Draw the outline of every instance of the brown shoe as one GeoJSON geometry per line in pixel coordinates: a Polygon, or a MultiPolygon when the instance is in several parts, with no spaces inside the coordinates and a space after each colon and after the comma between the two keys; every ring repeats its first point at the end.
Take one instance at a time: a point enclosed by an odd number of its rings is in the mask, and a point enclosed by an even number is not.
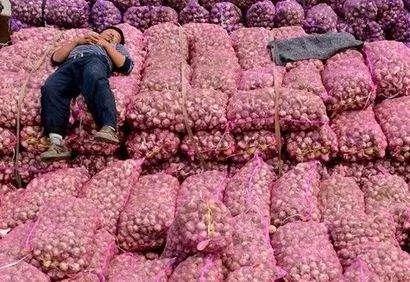
{"type": "Polygon", "coordinates": [[[103,126],[100,131],[94,133],[94,136],[96,140],[109,143],[115,144],[119,144],[120,142],[117,134],[115,130],[108,126],[103,126]]]}
{"type": "Polygon", "coordinates": [[[56,161],[70,158],[71,156],[71,152],[63,145],[61,145],[51,144],[48,150],[44,152],[40,155],[42,161],[56,161]]]}

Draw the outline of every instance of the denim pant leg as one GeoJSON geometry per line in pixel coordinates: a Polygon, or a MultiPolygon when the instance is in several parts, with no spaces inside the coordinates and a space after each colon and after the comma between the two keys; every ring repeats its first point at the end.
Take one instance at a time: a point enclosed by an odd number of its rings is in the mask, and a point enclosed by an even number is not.
{"type": "Polygon", "coordinates": [[[117,119],[116,121],[117,115],[115,100],[109,84],[109,80],[110,70],[108,64],[101,58],[97,56],[87,57],[84,66],[81,86],[81,90],[86,102],[88,108],[92,114],[97,127],[108,126],[116,127],[117,119]]]}
{"type": "Polygon", "coordinates": [[[42,126],[43,124],[45,134],[54,133],[59,134],[64,136],[68,127],[70,110],[70,103],[72,98],[78,95],[79,91],[76,87],[74,81],[74,76],[71,62],[67,62],[56,70],[46,81],[44,85],[41,88],[41,112],[42,126]]]}

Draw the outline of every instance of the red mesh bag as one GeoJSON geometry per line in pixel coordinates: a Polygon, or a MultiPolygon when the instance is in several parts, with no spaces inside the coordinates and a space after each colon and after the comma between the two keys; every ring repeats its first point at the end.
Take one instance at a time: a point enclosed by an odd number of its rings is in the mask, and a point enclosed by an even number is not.
{"type": "Polygon", "coordinates": [[[220,282],[224,281],[223,272],[223,267],[221,259],[216,256],[212,255],[197,255],[189,257],[178,265],[175,269],[170,277],[169,282],[190,281],[211,281],[220,282]]]}
{"type": "Polygon", "coordinates": [[[223,253],[222,257],[224,265],[229,271],[235,271],[247,266],[256,266],[264,263],[275,266],[276,261],[274,256],[274,252],[270,244],[269,233],[269,217],[263,215],[258,212],[252,211],[240,214],[234,217],[234,220],[232,242],[223,253]]]}
{"type": "Polygon", "coordinates": [[[369,176],[364,183],[362,190],[364,194],[365,199],[366,207],[369,211],[376,210],[380,208],[384,208],[388,209],[390,208],[394,209],[394,205],[399,204],[410,204],[410,193],[408,185],[401,177],[384,173],[380,173],[375,175],[369,176]]]}
{"type": "Polygon", "coordinates": [[[97,155],[111,156],[115,154],[119,149],[119,144],[107,144],[107,142],[100,141],[95,139],[94,134],[94,130],[90,131],[84,129],[80,127],[75,129],[74,132],[67,136],[65,140],[67,147],[80,154],[88,155],[99,154],[97,155]]]}
{"type": "Polygon", "coordinates": [[[185,100],[181,93],[173,91],[153,92],[141,92],[134,100],[129,110],[129,119],[135,128],[142,130],[158,128],[179,132],[185,132],[185,123],[194,130],[226,129],[226,108],[228,101],[227,95],[218,91],[207,89],[189,89],[185,100]],[[187,117],[184,117],[184,108],[187,112],[187,117]]]}
{"type": "Polygon", "coordinates": [[[181,141],[178,136],[174,133],[167,130],[154,129],[154,130],[149,132],[145,131],[140,131],[132,133],[128,138],[126,144],[128,153],[131,158],[145,158],[145,163],[153,164],[170,159],[178,153],[179,146],[181,141]]]}
{"type": "Polygon", "coordinates": [[[368,65],[372,74],[373,79],[377,86],[377,96],[389,98],[398,96],[409,95],[410,91],[410,58],[409,49],[403,43],[395,41],[378,41],[376,42],[366,43],[364,47],[364,51],[368,65]]]}
{"type": "Polygon", "coordinates": [[[282,40],[289,39],[293,38],[307,35],[303,28],[300,26],[284,26],[286,27],[281,27],[272,29],[271,32],[272,35],[275,40],[282,40]]]}
{"type": "Polygon", "coordinates": [[[283,81],[283,86],[291,88],[310,92],[317,95],[321,97],[325,97],[327,95],[325,87],[323,84],[322,79],[321,73],[324,67],[322,62],[318,60],[306,60],[292,63],[286,65],[287,71],[284,76],[283,81]]]}
{"type": "Polygon", "coordinates": [[[261,130],[259,131],[251,131],[239,133],[234,136],[236,144],[235,149],[235,153],[229,158],[236,162],[241,163],[246,162],[253,158],[255,154],[258,154],[264,161],[278,155],[278,147],[276,134],[274,132],[265,130],[261,130]]]}
{"type": "Polygon", "coordinates": [[[70,162],[70,166],[75,167],[83,167],[87,169],[91,176],[93,176],[99,172],[104,169],[113,162],[117,160],[112,156],[89,155],[88,155],[80,155],[70,162]]]}
{"type": "Polygon", "coordinates": [[[300,163],[294,168],[287,172],[278,179],[272,187],[271,192],[271,199],[270,212],[272,224],[278,227],[293,221],[315,221],[319,222],[321,218],[318,202],[318,198],[320,185],[319,163],[315,162],[308,163],[300,163]]]}
{"type": "Polygon", "coordinates": [[[195,196],[187,203],[178,209],[173,223],[168,234],[166,247],[163,256],[170,257],[184,258],[184,256],[200,252],[204,254],[211,253],[217,253],[222,251],[231,243],[233,230],[232,229],[233,219],[229,211],[222,202],[212,197],[208,194],[200,198],[195,196]]]}
{"type": "Polygon", "coordinates": [[[216,25],[191,23],[184,26],[185,30],[188,34],[189,43],[192,50],[191,64],[192,68],[192,75],[191,86],[201,88],[210,88],[231,94],[235,92],[237,88],[237,83],[239,76],[240,66],[237,59],[228,34],[222,27],[216,25]]]}
{"type": "Polygon", "coordinates": [[[357,282],[368,281],[377,282],[381,282],[381,281],[378,277],[363,260],[359,259],[356,259],[351,265],[346,268],[343,275],[346,282],[348,281],[357,282]]]}
{"type": "Polygon", "coordinates": [[[110,232],[114,234],[116,230],[120,213],[123,209],[135,184],[138,180],[141,170],[142,160],[127,160],[114,162],[91,178],[91,180],[87,182],[83,189],[85,198],[91,200],[97,207],[103,218],[102,225],[110,232]]]}
{"type": "Polygon", "coordinates": [[[177,206],[177,210],[174,221],[168,233],[166,247],[163,255],[166,257],[175,257],[184,259],[187,255],[199,252],[204,253],[209,253],[220,252],[228,246],[232,238],[232,217],[228,209],[221,201],[226,184],[226,174],[218,171],[210,171],[204,173],[192,176],[186,179],[182,184],[178,195],[177,206]]]}
{"type": "Polygon", "coordinates": [[[0,155],[12,155],[16,146],[16,138],[14,134],[9,130],[4,128],[0,128],[0,155]]]}
{"type": "MultiPolygon", "coordinates": [[[[261,129],[271,130],[274,127],[275,117],[274,93],[269,92],[274,90],[268,88],[249,91],[239,91],[230,98],[227,111],[227,117],[231,127],[236,132],[247,131],[261,129]]],[[[281,127],[286,130],[303,130],[316,128],[326,123],[328,120],[325,107],[320,97],[308,92],[297,90],[292,90],[284,88],[280,93],[278,109],[279,111],[279,119],[281,127]]]]}
{"type": "Polygon", "coordinates": [[[169,175],[161,174],[149,175],[141,177],[132,192],[128,202],[120,216],[118,224],[118,233],[117,237],[121,248],[128,251],[152,251],[165,246],[166,234],[174,219],[177,196],[179,188],[179,183],[177,179],[169,175]]]}
{"type": "Polygon", "coordinates": [[[182,80],[189,81],[190,77],[190,68],[187,63],[188,45],[187,37],[182,28],[172,24],[167,23],[151,27],[145,32],[145,36],[147,47],[147,56],[144,65],[143,77],[141,86],[143,90],[159,91],[170,90],[180,91],[182,86],[181,82],[182,80]],[[184,72],[181,71],[181,64],[183,64],[186,71],[184,72]],[[182,73],[184,77],[180,77],[182,73]]]}
{"type": "Polygon", "coordinates": [[[374,243],[369,247],[368,251],[358,257],[360,259],[366,263],[369,267],[371,272],[375,274],[382,281],[406,281],[410,275],[410,255],[396,246],[388,243],[374,243]]]}
{"type": "Polygon", "coordinates": [[[395,225],[392,217],[388,214],[381,213],[376,215],[370,215],[353,213],[343,215],[337,220],[332,223],[331,232],[332,242],[341,262],[343,266],[348,266],[356,259],[358,255],[369,249],[369,243],[376,242],[389,242],[393,244],[398,245],[395,239],[395,225]]]}
{"type": "MultiPolygon", "coordinates": [[[[96,234],[94,238],[94,252],[87,270],[84,271],[83,275],[86,276],[90,272],[98,277],[96,279],[104,280],[108,270],[109,263],[114,257],[118,253],[118,249],[116,243],[116,237],[115,237],[107,231],[101,228],[96,234]]],[[[85,276],[84,280],[87,280],[85,276]]]]}
{"type": "Polygon", "coordinates": [[[240,79],[238,83],[238,90],[252,90],[261,88],[272,87],[274,83],[274,78],[275,72],[280,78],[283,74],[284,68],[275,66],[273,64],[263,67],[259,67],[247,70],[243,70],[241,73],[240,79]]]}
{"type": "Polygon", "coordinates": [[[227,176],[226,172],[222,171],[215,170],[205,171],[205,172],[190,176],[181,184],[181,187],[178,193],[177,205],[177,209],[180,209],[184,205],[188,203],[191,199],[196,198],[202,198],[211,197],[216,199],[222,201],[225,190],[227,183],[227,176]]]}
{"type": "Polygon", "coordinates": [[[233,216],[235,216],[253,209],[258,212],[263,216],[269,217],[270,201],[270,193],[271,185],[277,176],[272,172],[272,168],[264,162],[260,157],[256,156],[232,177],[230,178],[226,187],[223,200],[233,216]]]}
{"type": "Polygon", "coordinates": [[[337,280],[341,278],[342,272],[342,267],[332,246],[329,240],[326,227],[323,223],[311,222],[304,222],[296,221],[285,225],[278,228],[271,238],[271,242],[279,267],[282,267],[287,273],[284,279],[294,281],[309,281],[313,280],[328,281],[337,280]]]}
{"type": "Polygon", "coordinates": [[[0,254],[0,280],[7,282],[22,282],[26,281],[39,282],[49,282],[50,278],[45,274],[35,267],[23,261],[15,261],[14,258],[3,255],[5,254],[0,254]]]}
{"type": "Polygon", "coordinates": [[[21,186],[26,184],[36,177],[43,174],[54,171],[60,169],[67,168],[70,166],[66,160],[51,162],[53,163],[41,161],[40,155],[30,152],[24,151],[20,153],[20,156],[16,166],[15,165],[12,157],[5,157],[0,160],[0,182],[4,183],[19,182],[21,179],[21,186]],[[18,175],[16,178],[16,171],[18,175]]]}
{"type": "Polygon", "coordinates": [[[202,131],[196,132],[191,138],[189,135],[185,136],[180,147],[182,152],[190,159],[194,161],[197,160],[225,160],[229,157],[234,154],[235,150],[235,141],[232,135],[228,132],[223,132],[215,130],[210,132],[202,131]]]}
{"type": "Polygon", "coordinates": [[[410,160],[410,97],[409,96],[393,99],[388,99],[379,104],[375,109],[375,115],[387,139],[388,149],[392,156],[399,161],[406,162],[410,160]]]}
{"type": "Polygon", "coordinates": [[[33,251],[32,253],[35,265],[39,265],[46,274],[55,279],[61,279],[75,274],[87,268],[90,264],[94,252],[93,241],[95,234],[101,223],[101,219],[97,210],[91,202],[85,199],[80,199],[69,196],[68,197],[56,198],[50,201],[41,209],[35,226],[31,244],[33,251]]]}
{"type": "Polygon", "coordinates": [[[0,239],[0,254],[6,255],[7,257],[12,258],[18,260],[27,257],[31,251],[29,241],[35,226],[33,222],[29,221],[29,222],[20,225],[16,227],[0,239]]]}
{"type": "Polygon", "coordinates": [[[259,265],[251,266],[247,266],[239,268],[239,269],[229,273],[225,281],[232,282],[249,281],[268,282],[275,281],[284,277],[286,273],[278,267],[268,263],[264,263],[259,265]]]}
{"type": "Polygon", "coordinates": [[[372,108],[360,111],[355,111],[343,112],[332,120],[331,127],[335,132],[338,138],[339,148],[339,154],[344,160],[353,161],[380,158],[385,157],[385,150],[387,146],[387,142],[382,130],[375,119],[374,113],[372,108]]]}
{"type": "Polygon", "coordinates": [[[243,70],[248,70],[253,69],[271,64],[271,57],[267,48],[268,44],[272,38],[271,33],[268,29],[254,27],[256,28],[242,28],[235,31],[230,34],[233,46],[235,50],[240,64],[243,70]]]}
{"type": "Polygon", "coordinates": [[[401,245],[405,245],[409,237],[410,227],[405,223],[409,220],[410,210],[410,193],[408,184],[400,177],[395,175],[391,175],[387,173],[380,173],[375,175],[370,176],[364,183],[362,190],[364,193],[366,208],[369,213],[376,213],[386,211],[393,216],[396,224],[396,238],[401,245]]]}
{"type": "Polygon", "coordinates": [[[376,88],[374,84],[369,70],[364,61],[364,59],[360,52],[353,50],[349,50],[336,55],[327,60],[323,73],[323,82],[326,88],[328,95],[325,99],[325,103],[329,111],[335,113],[347,110],[361,110],[374,103],[376,92],[376,88]]]}
{"type": "Polygon", "coordinates": [[[146,260],[143,256],[140,256],[129,253],[125,253],[115,257],[110,263],[107,277],[109,281],[117,282],[126,281],[133,281],[140,282],[151,281],[164,282],[168,281],[168,277],[172,274],[172,266],[173,260],[167,259],[146,260]]]}
{"type": "Polygon", "coordinates": [[[328,124],[326,124],[317,129],[309,131],[291,132],[288,137],[286,145],[287,151],[291,158],[299,162],[314,160],[328,161],[333,158],[337,156],[338,150],[338,144],[337,137],[335,133],[328,124]]]}
{"type": "Polygon", "coordinates": [[[83,168],[69,168],[67,169],[62,169],[52,172],[44,174],[34,179],[27,185],[26,189],[16,191],[16,197],[10,197],[8,202],[7,199],[4,204],[5,207],[2,212],[2,215],[5,211],[7,220],[2,221],[2,228],[14,227],[29,220],[36,219],[37,214],[42,206],[55,197],[68,196],[78,196],[82,187],[89,178],[88,172],[83,168]]]}
{"type": "Polygon", "coordinates": [[[344,177],[335,173],[328,179],[322,181],[319,196],[319,203],[322,215],[322,219],[327,223],[331,223],[338,219],[342,216],[348,214],[363,214],[365,209],[364,198],[363,193],[353,179],[354,178],[344,177]]]}

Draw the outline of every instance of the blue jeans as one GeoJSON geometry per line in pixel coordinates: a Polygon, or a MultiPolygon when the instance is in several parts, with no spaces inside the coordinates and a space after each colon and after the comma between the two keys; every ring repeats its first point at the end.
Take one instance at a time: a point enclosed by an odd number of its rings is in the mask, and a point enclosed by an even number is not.
{"type": "Polygon", "coordinates": [[[84,96],[88,109],[91,113],[97,126],[99,127],[108,126],[116,127],[116,107],[114,97],[110,88],[108,79],[111,73],[110,68],[105,58],[91,54],[68,60],[55,71],[46,81],[41,90],[41,117],[45,134],[56,133],[64,136],[68,127],[70,111],[70,103],[73,98],[77,97],[80,93],[84,96]]]}

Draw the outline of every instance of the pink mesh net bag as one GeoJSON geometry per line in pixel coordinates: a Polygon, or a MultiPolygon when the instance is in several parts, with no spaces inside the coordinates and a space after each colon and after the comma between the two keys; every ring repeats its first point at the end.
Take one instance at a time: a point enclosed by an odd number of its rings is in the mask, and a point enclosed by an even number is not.
{"type": "Polygon", "coordinates": [[[366,281],[381,282],[381,281],[378,277],[363,260],[359,259],[356,259],[352,264],[345,269],[344,273],[344,277],[345,281],[349,281],[356,282],[366,281]]]}
{"type": "Polygon", "coordinates": [[[214,130],[209,132],[207,131],[200,131],[196,132],[193,136],[185,136],[182,141],[180,149],[188,158],[194,161],[197,160],[210,160],[221,161],[225,160],[235,153],[235,141],[232,135],[228,132],[214,130]]]}
{"type": "Polygon", "coordinates": [[[27,281],[40,282],[47,282],[51,281],[49,277],[45,274],[35,267],[24,261],[16,261],[11,257],[9,257],[3,254],[0,254],[0,281],[10,282],[14,281],[19,282],[27,281]]]}
{"type": "Polygon", "coordinates": [[[12,155],[14,151],[16,143],[16,138],[14,134],[9,130],[4,128],[0,128],[0,155],[12,155]]]}
{"type": "Polygon", "coordinates": [[[242,28],[235,31],[230,34],[232,42],[240,64],[243,70],[247,70],[254,69],[259,67],[263,67],[271,63],[271,58],[267,46],[272,37],[271,33],[268,29],[255,27],[253,28],[242,28]]]}
{"type": "Polygon", "coordinates": [[[326,227],[323,223],[311,222],[304,222],[296,221],[280,227],[271,237],[271,242],[279,267],[281,267],[288,273],[284,278],[294,281],[306,281],[313,280],[330,281],[340,279],[342,275],[342,267],[332,246],[328,237],[328,232],[326,227]]]}
{"type": "Polygon", "coordinates": [[[374,103],[376,92],[376,88],[374,84],[369,70],[365,63],[362,54],[355,50],[349,50],[336,55],[327,60],[323,73],[323,81],[327,91],[328,95],[325,99],[325,103],[329,111],[335,113],[347,110],[361,110],[374,103]]]}
{"type": "Polygon", "coordinates": [[[159,173],[160,174],[149,175],[141,177],[132,192],[129,200],[119,219],[118,226],[118,233],[117,237],[121,248],[130,251],[153,251],[164,246],[168,229],[174,220],[177,195],[179,188],[179,183],[177,179],[167,174],[159,173]]]}
{"type": "Polygon", "coordinates": [[[368,65],[372,74],[373,79],[377,86],[377,95],[381,97],[389,98],[398,96],[409,95],[410,91],[410,58],[409,49],[402,42],[392,41],[388,41],[381,41],[366,43],[364,47],[364,51],[368,65]]]}
{"type": "Polygon", "coordinates": [[[338,138],[339,148],[339,154],[344,160],[353,161],[380,158],[384,157],[387,144],[386,138],[375,118],[374,113],[372,108],[365,109],[367,110],[343,112],[332,120],[331,127],[335,132],[338,138]]]}
{"type": "Polygon", "coordinates": [[[271,191],[271,201],[270,212],[272,224],[278,227],[293,221],[315,221],[319,222],[321,218],[318,202],[319,190],[320,187],[319,162],[310,162],[308,163],[301,163],[280,177],[273,185],[271,191]]]}
{"type": "Polygon", "coordinates": [[[35,224],[31,221],[29,221],[24,224],[22,224],[14,228],[3,237],[0,238],[0,253],[10,258],[18,260],[27,257],[31,251],[31,247],[29,243],[35,224]]]}
{"type": "Polygon", "coordinates": [[[286,66],[287,71],[284,76],[283,81],[283,86],[301,90],[308,91],[321,97],[325,97],[327,95],[325,87],[323,84],[322,79],[321,73],[324,67],[322,62],[318,60],[305,60],[300,62],[291,63],[286,66]]]}
{"type": "Polygon", "coordinates": [[[35,224],[33,236],[30,243],[32,247],[33,263],[41,267],[43,271],[52,278],[57,279],[61,279],[75,274],[87,268],[90,264],[94,251],[93,244],[94,236],[101,223],[101,218],[97,210],[91,202],[85,199],[80,199],[69,196],[68,197],[56,198],[48,202],[40,211],[37,222],[35,224]]]}
{"type": "Polygon", "coordinates": [[[82,167],[86,168],[90,175],[93,176],[99,172],[104,169],[113,162],[117,160],[116,158],[112,156],[92,155],[80,155],[70,162],[70,166],[75,168],[76,167],[82,167]]]}
{"type": "Polygon", "coordinates": [[[210,253],[219,252],[223,250],[228,246],[232,239],[232,229],[233,219],[227,207],[223,204],[221,200],[226,183],[226,174],[216,171],[211,171],[189,177],[181,186],[177,202],[177,212],[173,223],[168,233],[166,247],[163,255],[166,257],[172,257],[185,258],[187,255],[197,253],[210,253]],[[216,176],[213,179],[212,175],[216,176]]]}
{"type": "Polygon", "coordinates": [[[408,225],[410,212],[410,196],[408,184],[399,176],[386,173],[378,173],[366,179],[362,188],[365,198],[366,210],[370,213],[388,212],[394,218],[396,230],[396,238],[401,245],[405,245],[409,239],[410,226],[408,225]]]}
{"type": "Polygon", "coordinates": [[[223,267],[221,259],[214,255],[195,255],[189,257],[178,265],[174,270],[172,274],[169,279],[170,282],[189,281],[211,281],[220,282],[224,281],[223,272],[223,267]]]}
{"type": "Polygon", "coordinates": [[[230,159],[237,163],[243,163],[248,161],[252,159],[256,154],[264,160],[270,159],[278,155],[278,146],[277,137],[275,133],[271,131],[265,130],[260,130],[256,131],[249,131],[236,134],[234,136],[236,144],[235,149],[235,153],[229,157],[230,159]]]}
{"type": "Polygon", "coordinates": [[[1,209],[1,214],[8,220],[3,220],[1,228],[14,227],[19,224],[24,223],[30,220],[36,219],[40,208],[53,198],[64,196],[79,196],[82,186],[86,183],[89,178],[88,172],[83,168],[69,168],[67,169],[62,169],[52,172],[44,174],[34,179],[27,185],[26,189],[18,190],[15,192],[16,197],[11,197],[3,203],[5,209],[1,209]]]}
{"type": "Polygon", "coordinates": [[[180,91],[182,86],[181,82],[182,80],[189,81],[190,77],[190,68],[187,62],[188,46],[187,36],[182,28],[176,25],[168,23],[164,23],[150,28],[145,32],[147,55],[144,65],[143,76],[141,86],[143,90],[157,91],[170,90],[180,91]],[[181,69],[181,63],[186,71],[182,72],[181,69]]]}
{"type": "Polygon", "coordinates": [[[129,119],[133,126],[137,129],[143,130],[157,128],[178,132],[186,132],[185,124],[195,130],[225,129],[226,125],[226,108],[228,101],[228,96],[221,92],[209,89],[188,89],[185,101],[181,93],[174,91],[152,92],[141,92],[135,98],[129,109],[129,119]],[[188,113],[184,117],[184,109],[188,113]]]}
{"type": "Polygon", "coordinates": [[[131,253],[125,253],[115,257],[110,263],[107,276],[108,281],[118,282],[125,281],[134,281],[138,282],[153,281],[164,282],[168,281],[168,277],[172,274],[172,268],[173,260],[169,259],[164,259],[146,260],[143,256],[135,255],[131,253]]]}
{"type": "Polygon", "coordinates": [[[338,150],[338,144],[337,137],[335,133],[327,123],[318,129],[307,131],[291,132],[288,137],[286,145],[287,151],[291,158],[299,162],[314,160],[328,161],[337,156],[338,150]]]}
{"type": "MultiPolygon", "coordinates": [[[[227,117],[231,128],[235,132],[247,131],[261,129],[271,130],[274,126],[275,120],[275,104],[273,88],[265,88],[248,91],[239,91],[230,98],[227,111],[227,117]]],[[[326,123],[328,119],[325,106],[321,98],[309,92],[284,88],[280,92],[278,109],[279,111],[279,119],[281,127],[285,130],[304,130],[317,128],[326,123]]]]}
{"type": "Polygon", "coordinates": [[[88,199],[94,203],[100,212],[103,218],[103,227],[114,234],[117,228],[117,222],[121,212],[124,208],[131,192],[140,175],[142,160],[127,160],[125,161],[116,161],[111,164],[91,178],[84,187],[84,197],[88,199]]]}
{"type": "Polygon", "coordinates": [[[245,213],[242,213],[234,217],[234,220],[232,242],[223,253],[222,257],[224,265],[229,271],[235,271],[247,266],[256,266],[264,263],[275,266],[276,262],[273,249],[270,244],[269,233],[269,218],[259,213],[259,212],[251,210],[245,213]]]}
{"type": "Polygon", "coordinates": [[[131,158],[145,158],[145,163],[154,164],[171,159],[173,157],[177,154],[181,142],[178,136],[174,133],[167,130],[155,129],[151,131],[137,131],[132,133],[128,138],[127,143],[126,141],[127,150],[131,158]]]}
{"type": "Polygon", "coordinates": [[[379,104],[374,111],[377,119],[387,139],[388,146],[388,150],[391,156],[398,160],[398,161],[405,162],[409,161],[410,157],[410,96],[403,97],[392,99],[388,99],[379,104]]]}
{"type": "Polygon", "coordinates": [[[368,251],[358,257],[369,266],[371,272],[375,274],[380,281],[406,281],[410,275],[410,257],[408,253],[402,250],[396,246],[388,243],[373,243],[368,251]]]}
{"type": "Polygon", "coordinates": [[[363,193],[353,179],[354,178],[345,177],[335,174],[320,183],[319,204],[321,211],[323,220],[329,224],[340,218],[340,216],[348,214],[363,214],[365,210],[364,197],[363,193]]]}
{"type": "Polygon", "coordinates": [[[271,167],[262,160],[259,156],[256,156],[244,166],[234,175],[229,180],[224,193],[223,201],[230,211],[233,217],[251,210],[257,211],[263,216],[269,218],[270,202],[270,192],[271,186],[276,177],[276,176],[271,167]]]}
{"type": "Polygon", "coordinates": [[[232,272],[228,273],[226,281],[233,282],[247,281],[260,282],[267,282],[276,281],[277,279],[281,279],[286,275],[285,271],[278,267],[268,262],[253,266],[246,266],[232,272]]]}
{"type": "Polygon", "coordinates": [[[389,242],[392,244],[398,245],[395,239],[395,225],[392,217],[388,214],[381,213],[376,215],[355,214],[347,214],[343,215],[337,220],[332,223],[331,232],[332,241],[335,249],[343,266],[348,266],[356,259],[358,255],[369,249],[369,243],[374,242],[389,242]]]}
{"type": "Polygon", "coordinates": [[[221,27],[216,25],[191,23],[184,26],[185,31],[187,32],[190,46],[192,50],[191,64],[192,68],[192,75],[191,84],[193,87],[214,89],[231,94],[235,92],[237,88],[237,83],[239,76],[240,67],[228,33],[221,27]]]}

